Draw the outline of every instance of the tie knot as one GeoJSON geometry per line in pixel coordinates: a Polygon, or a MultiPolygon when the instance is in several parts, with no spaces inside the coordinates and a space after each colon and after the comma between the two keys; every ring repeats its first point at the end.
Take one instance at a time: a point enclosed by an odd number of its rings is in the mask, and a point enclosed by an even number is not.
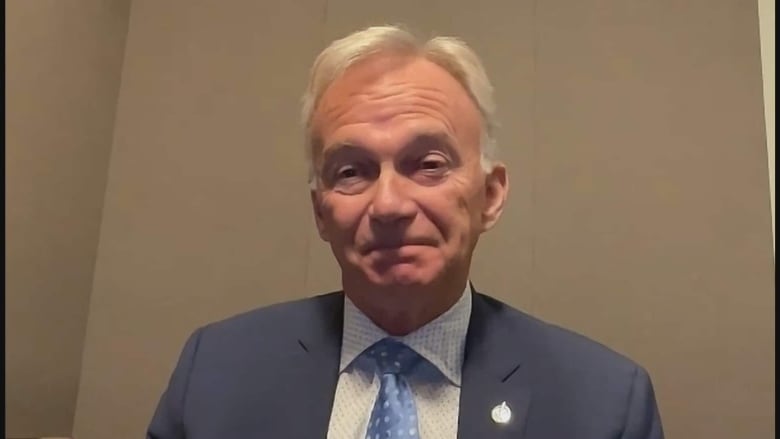
{"type": "Polygon", "coordinates": [[[386,338],[379,341],[370,347],[365,351],[365,355],[370,359],[374,360],[380,374],[407,374],[422,358],[419,354],[404,344],[396,340],[390,338],[386,338]]]}

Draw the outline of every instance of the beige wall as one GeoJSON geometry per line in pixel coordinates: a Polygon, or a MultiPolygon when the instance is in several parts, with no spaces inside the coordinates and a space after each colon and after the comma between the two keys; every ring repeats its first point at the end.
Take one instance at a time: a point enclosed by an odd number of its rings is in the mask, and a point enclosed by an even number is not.
{"type": "Polygon", "coordinates": [[[133,2],[115,130],[115,135],[84,355],[74,434],[77,439],[141,437],[186,334],[199,324],[264,303],[303,295],[309,222],[303,153],[297,130],[298,103],[307,68],[321,41],[321,10],[303,2],[205,2],[149,0],[133,2]]]}
{"type": "Polygon", "coordinates": [[[775,142],[775,0],[758,0],[759,20],[761,48],[764,108],[766,127],[767,148],[770,191],[770,198],[772,217],[773,249],[774,251],[775,217],[775,194],[774,190],[775,172],[774,160],[775,142]]]}
{"type": "MultiPolygon", "coordinates": [[[[774,433],[774,322],[773,264],[757,6],[740,0],[702,0],[690,2],[557,1],[509,0],[489,2],[404,0],[370,3],[353,0],[327,0],[212,2],[133,0],[129,26],[83,356],[73,436],[79,439],[141,437],[186,336],[197,326],[254,307],[338,287],[338,273],[326,246],[319,242],[311,222],[298,122],[298,103],[310,62],[328,40],[367,24],[401,21],[421,30],[463,36],[483,56],[498,91],[501,154],[510,167],[512,190],[508,209],[498,228],[482,240],[473,273],[477,287],[528,311],[602,341],[643,363],[652,374],[668,437],[768,437],[774,433]]],[[[41,343],[37,354],[52,352],[41,343]]]]}
{"type": "Polygon", "coordinates": [[[112,137],[112,132],[127,24],[129,0],[91,0],[81,1],[43,0],[15,0],[6,2],[6,248],[6,437],[27,437],[43,435],[70,435],[72,428],[88,307],[112,137]]]}

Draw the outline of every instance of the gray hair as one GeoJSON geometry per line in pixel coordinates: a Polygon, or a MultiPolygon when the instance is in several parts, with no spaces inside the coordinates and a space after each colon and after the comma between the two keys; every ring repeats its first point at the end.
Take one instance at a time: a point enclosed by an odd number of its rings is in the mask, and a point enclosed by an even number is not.
{"type": "Polygon", "coordinates": [[[372,55],[383,52],[411,54],[420,56],[440,66],[453,76],[466,90],[480,112],[482,121],[481,161],[483,169],[489,171],[492,167],[496,150],[495,133],[497,122],[495,118],[495,103],[493,97],[493,88],[482,64],[475,52],[463,41],[457,38],[440,36],[423,42],[409,31],[400,26],[374,26],[353,33],[333,42],[318,55],[310,71],[309,82],[303,98],[302,115],[306,139],[306,154],[309,165],[309,183],[314,185],[315,175],[312,152],[316,142],[311,123],[314,110],[325,90],[351,65],[372,55]]]}

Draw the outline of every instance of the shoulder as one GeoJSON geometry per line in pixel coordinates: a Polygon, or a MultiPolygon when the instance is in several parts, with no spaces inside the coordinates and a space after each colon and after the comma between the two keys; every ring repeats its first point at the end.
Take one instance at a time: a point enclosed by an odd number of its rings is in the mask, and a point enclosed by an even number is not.
{"type": "Polygon", "coordinates": [[[197,338],[199,346],[210,345],[213,349],[222,350],[227,349],[232,350],[243,349],[248,344],[270,348],[277,346],[287,346],[303,334],[311,332],[340,319],[343,311],[343,294],[339,292],[332,292],[311,297],[264,306],[207,324],[196,330],[193,336],[197,338]]]}
{"type": "Polygon", "coordinates": [[[541,368],[551,368],[562,373],[601,375],[609,374],[634,375],[641,368],[634,360],[600,342],[574,331],[531,315],[489,296],[477,293],[475,296],[490,310],[489,314],[501,321],[502,330],[506,339],[508,349],[516,348],[528,353],[531,358],[530,362],[541,368]]]}
{"type": "Polygon", "coordinates": [[[266,326],[275,327],[279,324],[289,324],[302,317],[313,316],[340,305],[343,300],[343,294],[339,292],[332,292],[310,297],[263,306],[208,324],[203,328],[212,331],[226,331],[239,330],[255,326],[266,326]]]}
{"type": "Polygon", "coordinates": [[[518,364],[513,371],[516,385],[525,387],[533,394],[536,414],[535,420],[562,430],[546,435],[553,437],[569,437],[583,431],[600,432],[623,430],[626,437],[661,437],[660,421],[651,382],[646,370],[636,362],[602,343],[573,331],[529,315],[497,300],[483,295],[475,295],[472,317],[478,316],[473,326],[477,328],[478,340],[474,343],[484,343],[488,348],[481,351],[494,353],[492,358],[500,364],[507,364],[509,358],[512,364],[518,364]],[[555,424],[544,419],[567,419],[567,424],[555,424]]]}

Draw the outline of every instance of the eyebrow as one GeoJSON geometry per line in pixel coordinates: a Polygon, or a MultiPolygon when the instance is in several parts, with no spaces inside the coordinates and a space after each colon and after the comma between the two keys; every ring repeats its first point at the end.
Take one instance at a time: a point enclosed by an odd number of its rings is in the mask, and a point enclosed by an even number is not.
{"type": "MultiPolygon", "coordinates": [[[[453,149],[455,140],[452,136],[445,132],[439,131],[432,131],[430,132],[422,132],[417,134],[404,144],[403,149],[407,149],[431,144],[449,149],[453,149]]],[[[322,161],[326,162],[334,156],[339,155],[351,150],[360,151],[366,150],[361,142],[350,139],[336,142],[327,145],[322,151],[322,161]]]]}
{"type": "Polygon", "coordinates": [[[454,147],[455,139],[447,133],[438,131],[436,132],[426,132],[418,134],[405,145],[405,147],[429,145],[444,146],[450,148],[454,147]]]}
{"type": "Polygon", "coordinates": [[[321,163],[327,163],[335,157],[351,152],[360,152],[366,150],[362,147],[361,147],[359,142],[345,141],[341,141],[329,145],[322,150],[321,159],[321,163]]]}

